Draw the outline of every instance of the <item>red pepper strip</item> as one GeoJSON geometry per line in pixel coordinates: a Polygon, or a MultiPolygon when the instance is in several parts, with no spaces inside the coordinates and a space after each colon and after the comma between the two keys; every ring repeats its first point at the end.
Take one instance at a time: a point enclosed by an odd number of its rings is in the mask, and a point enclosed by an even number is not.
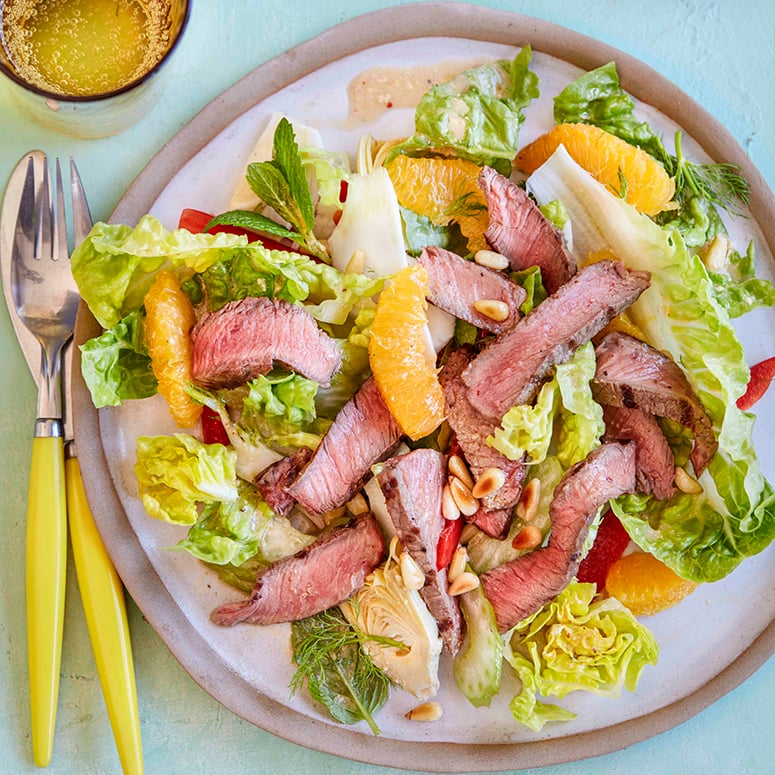
{"type": "Polygon", "coordinates": [[[752,366],[750,370],[750,378],[746,391],[737,401],[737,408],[745,411],[752,407],[765,393],[775,377],[775,357],[771,357],[752,366]]]}
{"type": "Polygon", "coordinates": [[[437,560],[436,564],[437,570],[441,570],[449,565],[458,546],[463,527],[464,520],[461,518],[454,520],[446,520],[440,535],[437,548],[437,560]]]}
{"type": "Polygon", "coordinates": [[[593,545],[580,565],[576,577],[579,582],[596,584],[598,592],[604,589],[607,575],[610,568],[622,555],[629,543],[630,537],[617,517],[609,510],[603,517],[598,529],[593,545]]]}
{"type": "Polygon", "coordinates": [[[201,423],[203,439],[204,443],[209,444],[219,443],[227,446],[231,443],[218,414],[207,406],[203,406],[203,410],[201,416],[201,423]]]}
{"type": "MultiPolygon", "coordinates": [[[[287,246],[262,235],[240,227],[218,224],[209,229],[207,233],[226,233],[247,236],[250,241],[260,241],[265,248],[272,250],[290,251],[287,246]]],[[[214,216],[206,212],[190,208],[182,209],[179,221],[178,227],[196,234],[204,232],[205,227],[214,216]]]]}

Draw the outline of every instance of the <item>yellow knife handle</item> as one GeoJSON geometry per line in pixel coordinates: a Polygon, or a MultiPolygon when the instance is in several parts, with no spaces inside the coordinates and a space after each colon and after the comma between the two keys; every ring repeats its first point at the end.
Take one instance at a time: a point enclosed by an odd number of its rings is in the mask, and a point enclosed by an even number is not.
{"type": "Polygon", "coordinates": [[[123,586],[100,537],[86,498],[77,457],[69,457],[65,462],[67,486],[67,508],[75,566],[89,634],[100,680],[124,775],[140,775],[144,770],[136,686],[123,586]]]}
{"type": "Polygon", "coordinates": [[[60,674],[65,595],[67,532],[63,445],[63,438],[59,437],[37,437],[33,439],[28,501],[26,555],[26,603],[32,742],[34,761],[40,767],[48,766],[52,756],[60,674]]]}

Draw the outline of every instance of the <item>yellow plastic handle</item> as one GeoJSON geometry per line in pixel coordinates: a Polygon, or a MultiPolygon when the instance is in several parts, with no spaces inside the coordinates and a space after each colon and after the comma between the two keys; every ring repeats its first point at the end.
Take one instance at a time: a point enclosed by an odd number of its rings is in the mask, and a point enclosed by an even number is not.
{"type": "Polygon", "coordinates": [[[136,687],[130,638],[123,587],[98,532],[85,495],[78,460],[74,457],[66,460],[67,504],[70,532],[76,571],[88,629],[100,680],[123,772],[127,775],[140,775],[144,769],[136,687]]]}
{"type": "Polygon", "coordinates": [[[65,596],[67,531],[63,447],[62,437],[35,437],[33,441],[28,500],[26,554],[26,605],[32,741],[34,761],[40,767],[48,766],[52,755],[59,685],[65,596]]]}

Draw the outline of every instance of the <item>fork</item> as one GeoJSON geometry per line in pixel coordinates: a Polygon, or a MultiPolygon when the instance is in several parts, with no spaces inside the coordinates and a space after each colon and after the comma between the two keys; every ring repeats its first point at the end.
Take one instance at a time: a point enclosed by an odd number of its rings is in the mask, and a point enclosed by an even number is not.
{"type": "Polygon", "coordinates": [[[67,248],[61,168],[56,166],[56,212],[52,200],[47,163],[40,188],[36,193],[34,162],[30,157],[20,203],[13,245],[11,281],[14,304],[20,320],[40,343],[41,349],[37,411],[32,449],[27,518],[26,553],[26,597],[31,718],[34,760],[38,766],[46,766],[51,758],[58,697],[65,596],[67,530],[64,464],[64,429],[62,417],[61,360],[62,348],[72,338],[79,297],[69,280],[69,253],[67,248]]]}
{"type": "MultiPolygon", "coordinates": [[[[64,189],[59,159],[55,163],[55,198],[51,193],[47,159],[38,151],[30,155],[21,197],[13,243],[11,281],[13,301],[20,320],[41,343],[38,408],[34,434],[27,522],[27,616],[33,755],[37,766],[45,766],[51,761],[57,704],[65,595],[67,524],[70,528],[76,570],[86,621],[100,680],[123,771],[128,775],[143,773],[143,762],[136,689],[123,587],[102,542],[86,500],[71,427],[70,390],[66,390],[64,421],[61,382],[62,351],[72,338],[79,297],[70,269],[64,189]],[[35,178],[36,162],[43,175],[36,192],[35,178]]],[[[70,159],[70,196],[73,242],[83,241],[91,226],[91,216],[75,162],[70,159]]],[[[63,352],[69,370],[72,347],[63,352]]]]}

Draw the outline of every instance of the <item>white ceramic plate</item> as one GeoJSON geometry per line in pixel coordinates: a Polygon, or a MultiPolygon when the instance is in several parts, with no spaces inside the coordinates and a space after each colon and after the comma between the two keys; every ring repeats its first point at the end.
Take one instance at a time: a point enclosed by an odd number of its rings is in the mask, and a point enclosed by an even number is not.
{"type": "MultiPolygon", "coordinates": [[[[186,553],[169,551],[186,531],[148,519],[139,500],[133,472],[135,436],[173,430],[160,397],[96,412],[79,382],[75,407],[80,454],[89,497],[101,534],[130,593],[171,650],[196,680],[222,703],[255,724],[300,744],[359,760],[414,769],[456,771],[491,770],[551,764],[615,750],[680,723],[742,681],[775,650],[775,546],[746,562],[724,581],[702,586],[679,606],[645,620],[660,644],[660,665],[645,670],[637,691],[612,701],[577,692],[560,703],[579,714],[575,721],[548,725],[537,735],[516,724],[507,710],[514,682],[510,677],[490,709],[473,709],[455,689],[448,660],[443,662],[439,698],[446,713],[434,725],[406,722],[404,714],[417,700],[398,690],[377,718],[383,734],[375,739],[364,724],[350,729],[334,724],[301,694],[291,699],[287,690],[292,671],[287,626],[217,628],[208,618],[217,605],[241,597],[186,553]]],[[[373,125],[355,124],[349,119],[346,86],[357,75],[371,66],[409,66],[453,60],[512,57],[524,43],[534,48],[533,68],[541,78],[541,98],[529,106],[520,142],[527,142],[551,125],[551,97],[583,71],[615,59],[625,88],[640,99],[638,113],[669,139],[679,126],[685,133],[684,151],[694,159],[732,161],[741,165],[753,186],[752,219],[729,224],[740,246],[753,237],[766,275],[773,279],[772,237],[756,225],[775,222],[773,197],[741,150],[722,127],[672,85],[630,57],[574,33],[534,19],[452,3],[442,11],[434,5],[393,8],[342,25],[259,68],[208,107],[159,154],[128,191],[111,220],[134,224],[144,212],[151,212],[172,228],[184,206],[221,213],[245,168],[246,158],[272,111],[279,110],[320,130],[326,148],[355,152],[358,136],[366,131],[385,139],[411,133],[412,110],[389,110],[373,125]],[[340,51],[342,58],[330,62],[328,51],[340,51]]],[[[754,311],[739,328],[751,363],[775,352],[775,317],[771,311],[754,311]]],[[[775,480],[775,441],[763,429],[772,426],[773,404],[763,402],[755,441],[768,479],[775,480]]],[[[95,333],[94,322],[85,311],[80,317],[76,338],[82,341],[95,333]]]]}

